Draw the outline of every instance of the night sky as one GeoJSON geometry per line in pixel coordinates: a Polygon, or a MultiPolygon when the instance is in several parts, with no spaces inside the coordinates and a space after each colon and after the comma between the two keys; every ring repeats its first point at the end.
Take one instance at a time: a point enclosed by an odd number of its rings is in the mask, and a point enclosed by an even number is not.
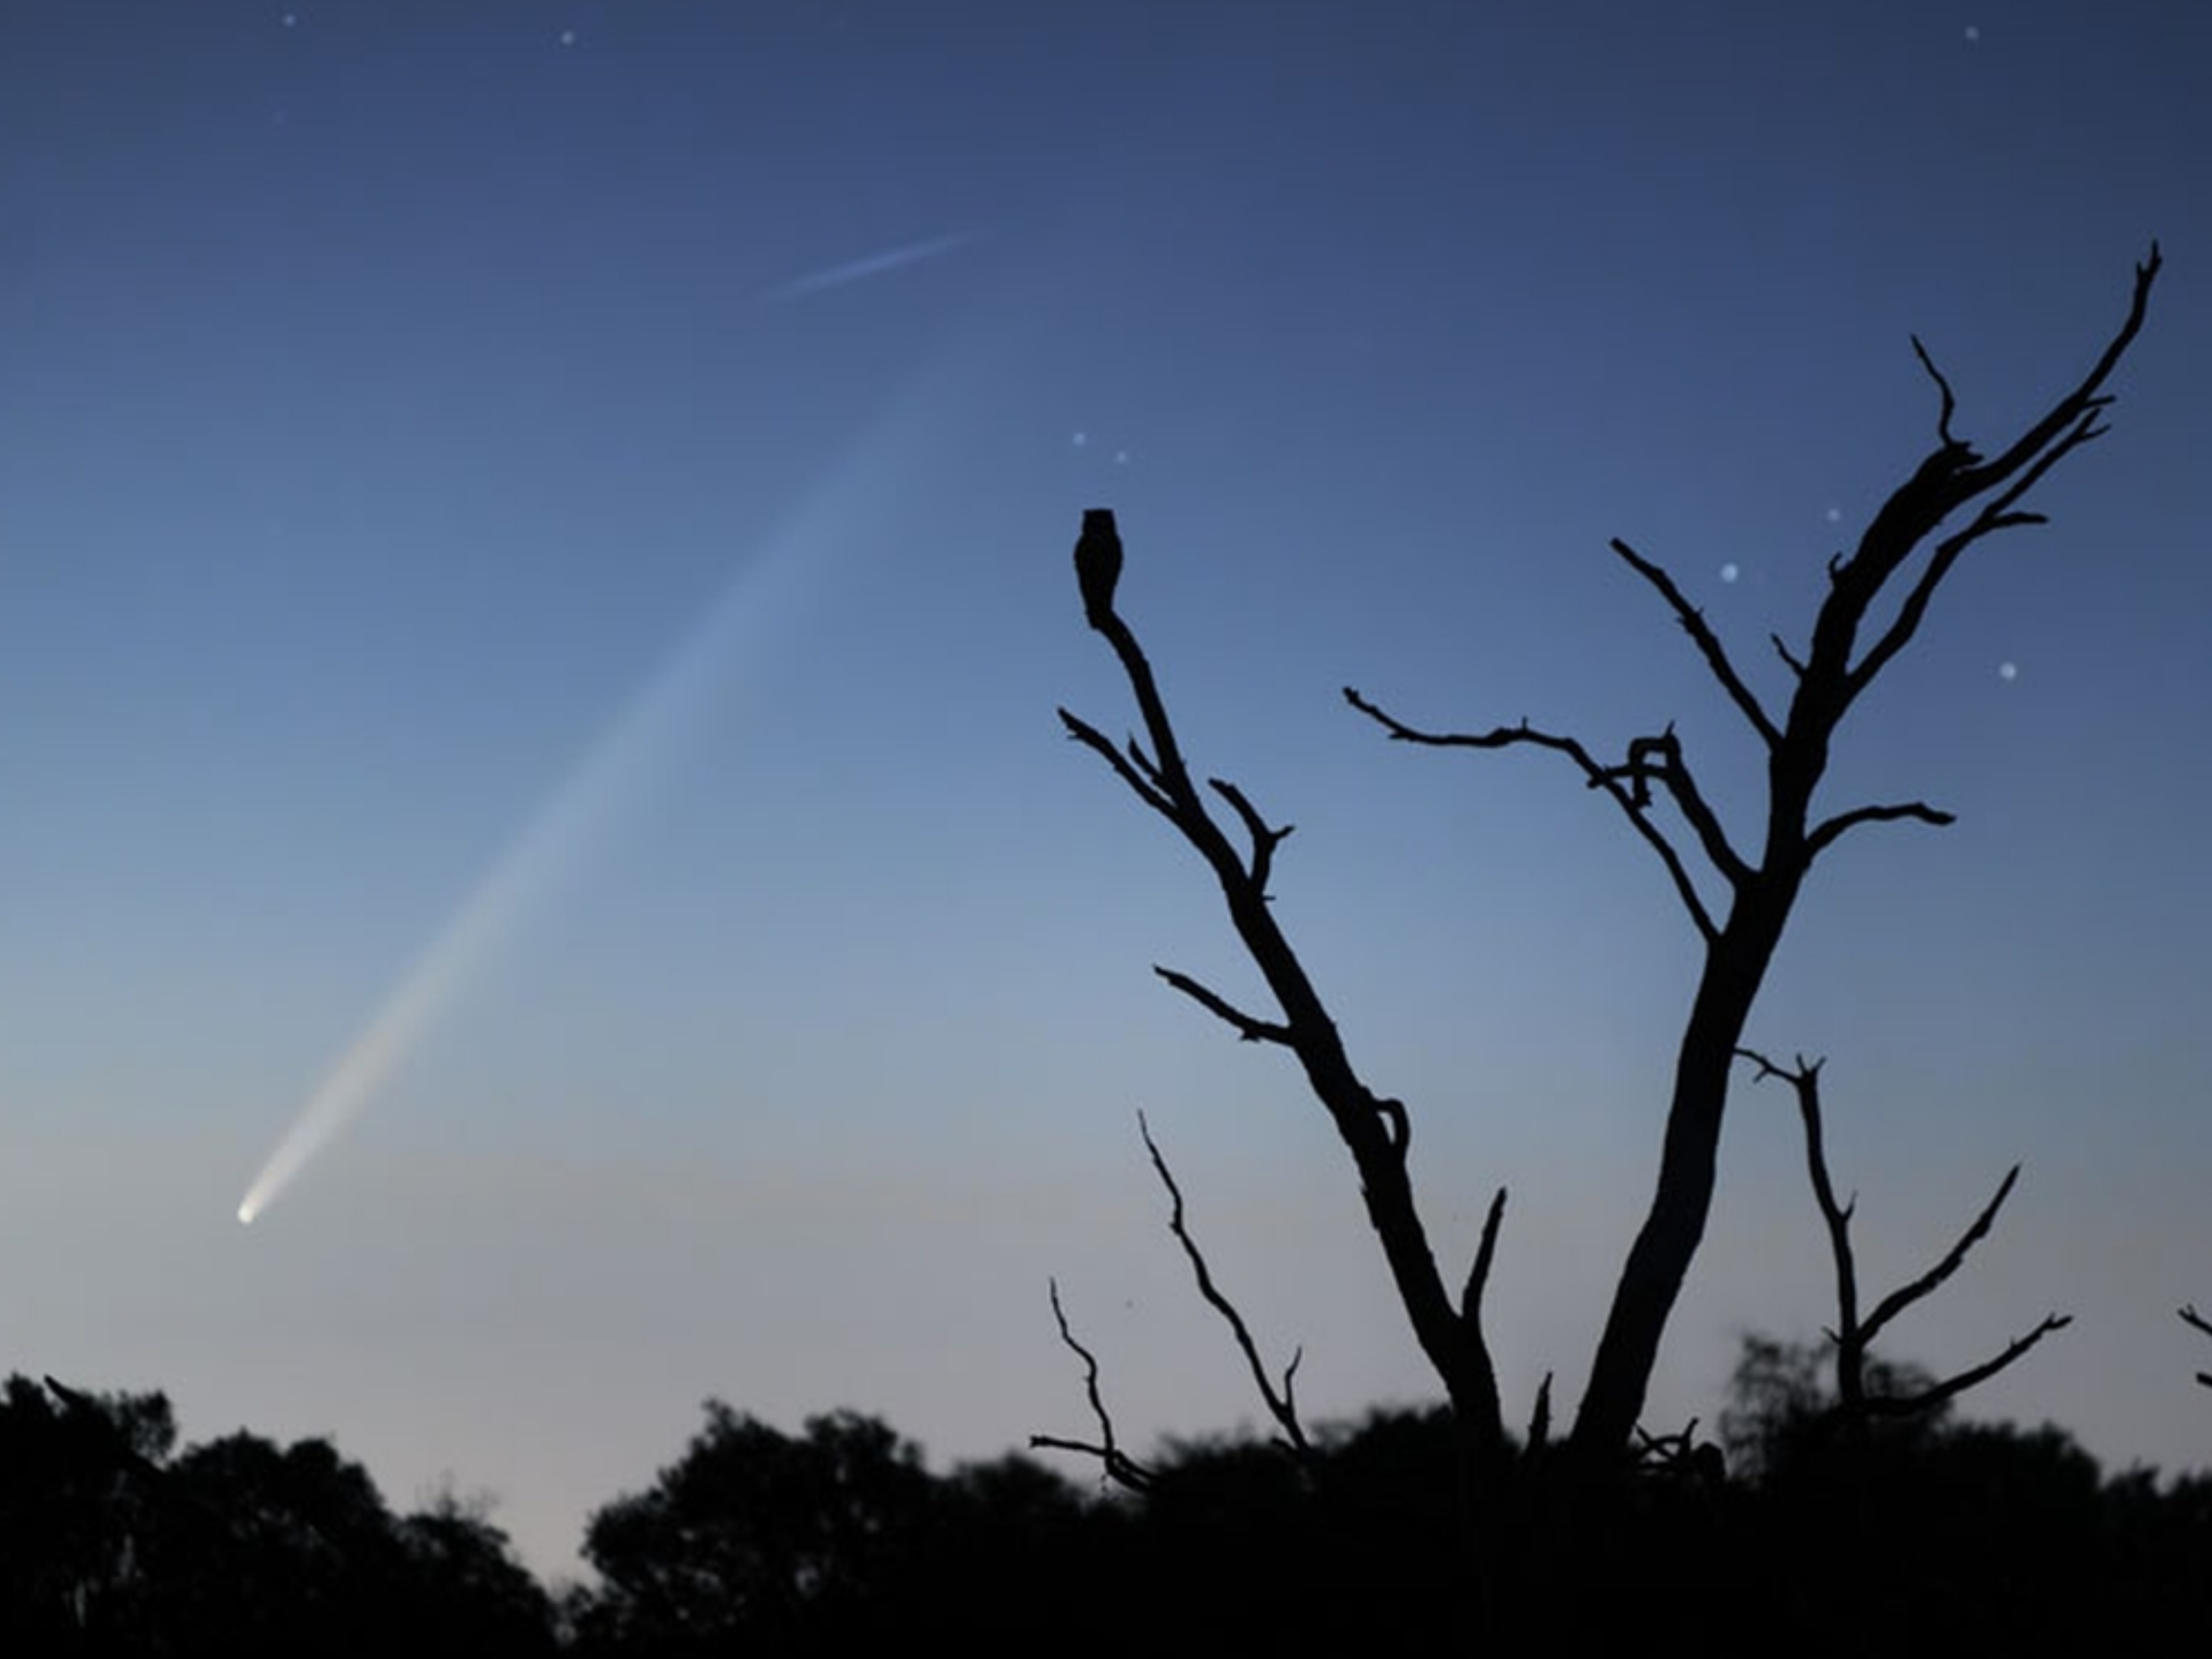
{"type": "MultiPolygon", "coordinates": [[[[488,1491],[533,1565],[570,1571],[584,1515],[675,1456],[710,1393],[785,1426],[839,1404],[884,1414],[943,1462],[1091,1427],[1045,1297],[1054,1273],[1131,1440],[1257,1416],[1237,1352],[1191,1290],[1134,1124],[1146,1109],[1224,1281],[1317,1418],[1432,1395],[1331,1128],[1283,1054],[1251,1048],[1154,980],[1156,961],[1260,998],[1199,861],[1058,726],[1060,702],[1118,734],[1134,714],[1078,602],[1067,555],[1085,507],[1115,507],[1129,553],[1121,607],[1149,647],[1194,760],[1290,822],[1276,902],[1369,1081],[1414,1111],[1413,1168],[1449,1278],[1498,1182],[1513,1189],[1488,1316],[1514,1419],[1549,1369],[1569,1413],[1648,1188],[1698,941],[1650,850],[1554,756],[1409,751],[1343,707],[1347,682],[1418,724],[1479,729],[1526,716],[1611,752],[1669,720],[1747,841],[1761,757],[1657,598],[1606,550],[1617,535],[1668,565],[1774,702],[1837,551],[1936,440],[1916,331],[1960,392],[1959,433],[1992,449],[2078,379],[2118,324],[2154,236],[2168,258],[2111,424],[2038,493],[2053,523],[1980,543],[1840,739],[1826,803],[1925,798],[1960,821],[1858,831],[1816,869],[1749,1035],[1775,1054],[1826,1054],[1831,1150],[1877,1291],[1929,1265],[2016,1158],[2027,1170],[1996,1235],[1883,1352],[1942,1367],[1978,1359],[2055,1306],[2078,1320],[1974,1403],[2071,1427],[2107,1462],[2201,1467],[2212,1438],[2203,1347],[2172,1310],[2212,1297],[2211,555],[2195,489],[2212,447],[2212,8],[2168,3],[1558,4],[681,0],[271,3],[5,0],[0,33],[0,1366],[173,1395],[186,1435],[331,1433],[397,1502],[488,1491]],[[242,1229],[240,1195],[349,1051],[358,1115],[242,1229]]],[[[1833,1304],[1789,1092],[1737,1088],[1713,1223],[1656,1379],[1651,1426],[1713,1416],[1741,1331],[1814,1334],[1833,1304]]]]}

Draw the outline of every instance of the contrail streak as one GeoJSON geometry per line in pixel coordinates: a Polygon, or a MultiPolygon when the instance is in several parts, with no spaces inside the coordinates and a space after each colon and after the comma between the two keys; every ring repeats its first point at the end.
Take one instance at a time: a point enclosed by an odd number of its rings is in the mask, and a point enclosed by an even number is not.
{"type": "Polygon", "coordinates": [[[842,286],[943,255],[965,244],[967,237],[951,234],[841,264],[804,276],[769,291],[763,297],[771,301],[785,301],[842,286]]]}

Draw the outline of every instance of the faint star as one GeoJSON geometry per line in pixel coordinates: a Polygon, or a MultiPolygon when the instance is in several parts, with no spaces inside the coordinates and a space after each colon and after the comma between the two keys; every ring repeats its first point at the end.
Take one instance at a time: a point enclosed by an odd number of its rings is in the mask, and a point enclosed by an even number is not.
{"type": "Polygon", "coordinates": [[[1733,583],[1737,580],[1740,574],[1740,567],[1734,562],[1725,562],[1721,568],[1719,574],[1722,580],[1725,583],[1733,583]]]}
{"type": "Polygon", "coordinates": [[[1825,517],[1828,523],[1836,523],[1840,521],[1842,516],[1839,507],[1832,506],[1826,510],[1825,517]]]}
{"type": "Polygon", "coordinates": [[[1970,43],[1978,42],[1981,37],[1978,27],[1968,24],[1964,30],[1965,39],[1970,43]]]}
{"type": "Polygon", "coordinates": [[[564,47],[573,46],[576,42],[578,37],[574,29],[563,29],[558,38],[559,44],[564,47]]]}
{"type": "Polygon", "coordinates": [[[298,19],[296,13],[288,11],[282,15],[282,26],[288,29],[295,28],[298,19]]]}
{"type": "Polygon", "coordinates": [[[1997,671],[1998,676],[2002,681],[2010,682],[2016,680],[2019,672],[2016,663],[2008,660],[2000,664],[1997,671]]]}
{"type": "Polygon", "coordinates": [[[1072,434],[1072,443],[1074,447],[1080,448],[1086,447],[1088,443],[1088,434],[1085,431],[1079,430],[1072,434]]]}
{"type": "Polygon", "coordinates": [[[1127,465],[1129,459],[1129,453],[1127,449],[1116,450],[1113,459],[1114,464],[1117,465],[1127,465]]]}

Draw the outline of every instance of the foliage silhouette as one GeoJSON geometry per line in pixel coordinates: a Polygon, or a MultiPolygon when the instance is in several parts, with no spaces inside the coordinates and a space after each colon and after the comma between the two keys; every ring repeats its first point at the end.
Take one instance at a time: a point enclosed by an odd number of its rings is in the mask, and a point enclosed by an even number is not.
{"type": "MultiPolygon", "coordinates": [[[[2162,1493],[2144,1471],[2105,1481],[2095,1461],[2062,1429],[1953,1421],[1946,1406],[1915,1417],[1868,1419],[1841,1412],[1823,1348],[1747,1336],[1723,1431],[1750,1478],[1740,1493],[1733,1546],[1743,1569],[1739,1619],[1771,1628],[1783,1644],[1817,1653],[1862,1653],[1909,1630],[1917,1645],[2134,1648],[2212,1607],[2203,1569],[2212,1563],[2212,1514],[2188,1481],[2162,1493]]],[[[1927,1381],[1927,1373],[1908,1366],[1887,1382],[1902,1391],[1927,1381]]]]}
{"type": "MultiPolygon", "coordinates": [[[[838,1411],[788,1436],[717,1403],[680,1457],[643,1492],[614,1499],[593,1518],[588,1547],[606,1577],[568,1593],[565,1638],[556,1644],[549,1601],[483,1515],[448,1498],[395,1518],[365,1471],[318,1439],[284,1446],[243,1431],[176,1454],[172,1414],[161,1395],[59,1395],[16,1376],[0,1393],[0,1651],[46,1656],[247,1653],[649,1656],[938,1651],[1183,1655],[1243,1650],[1437,1655],[1468,1646],[1449,1409],[1391,1411],[1314,1430],[1302,1455],[1247,1434],[1170,1443],[1147,1458],[1157,1479],[1143,1493],[1086,1492],[1018,1455],[933,1474],[915,1447],[878,1419],[838,1411]]],[[[1753,1643],[1816,1656],[1946,1644],[2147,1650],[2212,1613],[2212,1476],[2162,1483],[2142,1469],[2108,1480],[2063,1431],[1954,1422],[1943,1409],[1907,1419],[1840,1419],[1827,1349],[1750,1336],[1721,1424],[1733,1474],[1694,1455],[1668,1461],[1581,1540],[1604,1569],[1578,1595],[1528,1604],[1507,1650],[1745,1650],[1753,1643]]],[[[1908,1390],[1921,1373],[1899,1365],[1875,1380],[1908,1390]]]]}
{"type": "Polygon", "coordinates": [[[929,1482],[916,1449],[876,1420],[842,1412],[809,1419],[805,1437],[793,1439],[718,1401],[708,1401],[706,1426],[648,1492],[607,1504],[589,1522],[584,1553],[605,1584],[580,1613],[578,1627],[588,1642],[672,1652],[706,1649],[740,1635],[808,1647],[897,1578],[900,1551],[918,1532],[927,1505],[929,1482]]]}
{"type": "Polygon", "coordinates": [[[495,1527],[449,1504],[404,1518],[392,1516],[367,1473],[321,1439],[283,1446],[242,1431],[174,1454],[175,1421],[163,1395],[95,1395],[14,1376],[0,1392],[0,1650],[40,1654],[381,1655],[422,1644],[427,1632],[450,1632],[476,1655],[525,1656],[553,1650],[551,1604],[495,1527]]]}
{"type": "Polygon", "coordinates": [[[584,1551],[603,1583],[574,1597],[569,1613],[579,1652],[684,1654],[724,1651],[733,1643],[790,1654],[856,1651],[899,1633],[970,1642],[1047,1642],[1059,1632],[1079,1553],[1073,1540],[1093,1517],[1066,1482],[1041,1466],[1013,1456],[933,1477],[915,1449],[879,1420],[844,1410],[811,1418],[795,1437],[711,1400],[705,1426],[647,1492],[615,1499],[591,1518],[584,1551]]]}

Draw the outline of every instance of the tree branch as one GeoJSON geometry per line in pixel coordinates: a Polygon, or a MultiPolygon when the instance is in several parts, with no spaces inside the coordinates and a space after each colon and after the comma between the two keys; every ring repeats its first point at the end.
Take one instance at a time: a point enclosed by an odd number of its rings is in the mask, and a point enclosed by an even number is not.
{"type": "Polygon", "coordinates": [[[1097,730],[1063,708],[1057,711],[1071,738],[1097,752],[1139,799],[1171,821],[1180,823],[1176,808],[1154,781],[1159,775],[1156,768],[1138,751],[1133,738],[1129,748],[1139,764],[1134,764],[1097,730]]]}
{"type": "Polygon", "coordinates": [[[1996,1217],[2016,1182],[2021,1167],[2017,1163],[2010,1168],[1990,1200],[1939,1263],[1916,1279],[1890,1293],[1877,1304],[1862,1328],[1862,1336],[1869,1340],[1901,1311],[1928,1297],[1957,1271],[1973,1246],[1987,1235],[1996,1217]]]}
{"type": "Polygon", "coordinates": [[[1948,381],[1936,367],[1917,333],[1910,337],[1913,349],[1922,366],[1938,388],[1942,399],[1938,424],[1939,441],[1948,448],[1958,443],[1951,430],[1951,422],[1956,408],[1955,398],[1948,381]]]}
{"type": "Polygon", "coordinates": [[[1611,539],[1610,548],[1660,592],[1698,648],[1717,679],[1770,750],[1780,742],[1782,733],[1730,663],[1720,641],[1698,609],[1691,605],[1663,567],[1643,556],[1620,538],[1611,539]]]}
{"type": "Polygon", "coordinates": [[[1238,787],[1220,778],[1210,778],[1207,784],[1231,805],[1246,828],[1253,846],[1249,866],[1251,883],[1264,896],[1268,884],[1275,848],[1293,831],[1295,825],[1285,824],[1278,829],[1269,827],[1238,787]]]}
{"type": "Polygon", "coordinates": [[[1168,984],[1193,1000],[1235,1029],[1243,1041],[1272,1042],[1288,1047],[1294,1046],[1291,1031],[1283,1024],[1264,1021],[1243,1012],[1204,985],[1179,971],[1155,965],[1153,972],[1168,984]]]}
{"type": "Polygon", "coordinates": [[[1733,848],[1717,817],[1705,800],[1682,756],[1680,740],[1670,726],[1660,742],[1667,764],[1657,774],[1711,861],[1732,888],[1741,888],[1751,875],[1747,864],[1733,848]]]}
{"type": "Polygon", "coordinates": [[[1850,830],[1863,823],[1911,819],[1938,827],[1948,826],[1955,822],[1955,815],[1917,801],[1898,804],[1866,805],[1829,817],[1813,830],[1807,838],[1806,848],[1808,859],[1816,856],[1850,830]]]}
{"type": "MultiPolygon", "coordinates": [[[[1250,1040],[1274,1042],[1291,1050],[1353,1159],[1365,1208],[1416,1339],[1444,1387],[1463,1436],[1486,1457],[1505,1444],[1493,1364],[1480,1332],[1460,1319],[1443,1283],[1414,1199],[1407,1164],[1409,1123],[1404,1105],[1371,1091],[1354,1070],[1332,1017],[1277,921],[1265,890],[1273,848],[1289,831],[1269,827],[1239,790],[1217,779],[1212,787],[1238,816],[1253,843],[1249,861],[1241,858],[1194,787],[1148,662],[1132,630],[1113,607],[1122,556],[1109,512],[1086,511],[1076,572],[1087,622],[1114,648],[1136,699],[1157,763],[1142,799],[1164,813],[1213,872],[1237,934],[1282,1012],[1279,1024],[1247,1014],[1188,976],[1158,969],[1170,985],[1191,997],[1250,1040]]],[[[1066,716],[1070,731],[1097,750],[1081,723],[1066,716]]]]}
{"type": "Polygon", "coordinates": [[[1462,1293],[1460,1307],[1462,1319],[1479,1326],[1482,1300],[1493,1260],[1497,1239],[1507,1200],[1507,1189],[1501,1185],[1495,1194],[1486,1213],[1475,1255],[1462,1293]]]}
{"type": "Polygon", "coordinates": [[[1304,1459],[1312,1449],[1297,1416],[1295,1397],[1295,1374],[1302,1359],[1303,1349],[1296,1350],[1284,1373],[1279,1390],[1271,1382],[1245,1321],[1237,1308],[1217,1286],[1205,1257],[1186,1226],[1184,1198],[1140,1110],[1138,1115],[1141,1134],[1155,1170],[1171,1199],[1170,1230],[1188,1258],[1200,1295],[1229,1324],[1268,1412],[1281,1429],[1285,1449],[1304,1459]]]}
{"type": "MultiPolygon", "coordinates": [[[[2178,1316],[2187,1325],[2209,1337],[2212,1337],[2212,1322],[2209,1322],[2198,1313],[2192,1304],[2185,1305],[2178,1310],[2178,1316]]],[[[2212,1389],[2212,1373],[2197,1372],[2195,1379],[2202,1385],[2212,1389]]]]}
{"type": "Polygon", "coordinates": [[[1990,475],[1988,481],[1976,485],[1976,493],[2009,475],[2048,445],[2085,411],[2107,406],[2112,398],[2097,394],[2136,338],[2146,318],[2148,296],[2163,263],[2159,244],[2154,240],[2147,260],[2137,263],[2128,315],[2085,379],[2000,457],[1981,471],[1990,475]]]}
{"type": "MultiPolygon", "coordinates": [[[[1914,635],[1939,586],[1967,546],[2002,529],[2048,522],[2044,514],[2009,509],[2065,455],[2100,434],[2091,412],[2033,462],[2008,488],[1984,505],[1965,527],[1940,542],[1887,630],[1846,676],[1847,699],[1854,701],[1914,635]]],[[[2102,407],[2109,399],[2092,399],[2093,407],[2102,407]]]]}
{"type": "Polygon", "coordinates": [[[1145,750],[1133,734],[1126,741],[1125,747],[1127,756],[1139,772],[1157,789],[1165,790],[1165,780],[1158,765],[1145,750]]]}
{"type": "Polygon", "coordinates": [[[2015,1164],[1970,1227],[1935,1268],[1885,1297],[1863,1322],[1858,1317],[1856,1262],[1849,1231],[1854,1206],[1837,1201],[1825,1153],[1819,1078],[1822,1062],[1798,1058],[1793,1069],[1779,1066],[1759,1051],[1740,1047],[1735,1052],[1758,1066],[1756,1081],[1778,1076],[1793,1085],[1803,1126],[1809,1176],[1829,1239],[1836,1278],[1839,1321],[1830,1334],[1837,1347],[1838,1419],[1847,1421],[1865,1417],[1901,1417],[1931,1410],[2014,1364],[2046,1336],[2072,1322],[2069,1316],[2049,1314],[2032,1332],[2014,1340],[1998,1356],[1909,1395],[1869,1395],[1866,1388],[1866,1355],[1875,1336],[1898,1314],[1930,1295],[1957,1270],[1972,1248],[1987,1234],[2021,1172],[2015,1164]]]}
{"type": "Polygon", "coordinates": [[[1932,1410],[2002,1371],[2028,1352],[2046,1336],[2073,1323],[2071,1316],[2050,1314],[2026,1335],[2014,1339],[2001,1353],[1917,1393],[1905,1396],[1873,1396],[1863,1399],[1860,1410],[1869,1417],[1905,1417],[1932,1410]]]}
{"type": "MultiPolygon", "coordinates": [[[[1346,686],[1342,692],[1348,704],[1379,724],[1394,740],[1430,746],[1498,750],[1524,744],[1545,748],[1566,756],[1583,774],[1589,787],[1606,791],[1662,860],[1699,934],[1710,945],[1718,936],[1718,928],[1697,890],[1679,851],[1651,820],[1636,793],[1623,784],[1623,778],[1642,779],[1648,772],[1635,758],[1623,768],[1602,768],[1578,739],[1535,730],[1526,722],[1483,733],[1434,733],[1408,726],[1365,698],[1357,689],[1346,686]]],[[[1737,869],[1743,866],[1731,850],[1727,854],[1737,869]]],[[[1647,745],[1660,740],[1647,738],[1638,741],[1647,745]]]]}
{"type": "Polygon", "coordinates": [[[1083,1360],[1085,1374],[1085,1392],[1093,1414],[1099,1425],[1101,1438],[1095,1443],[1034,1433],[1027,1442],[1031,1449],[1053,1449],[1092,1456],[1100,1461],[1105,1475],[1133,1491],[1145,1491],[1155,1482],[1154,1473],[1127,1455],[1118,1446],[1113,1420],[1103,1404],[1098,1384],[1099,1369],[1096,1358],[1073,1334],[1062,1308],[1055,1279],[1048,1279],[1051,1304],[1062,1342],[1083,1360]]]}
{"type": "Polygon", "coordinates": [[[1838,1310],[1838,1327],[1832,1334],[1838,1347],[1838,1392],[1847,1407],[1856,1407],[1862,1393],[1863,1340],[1858,1329],[1858,1297],[1854,1250],[1849,1233],[1855,1203],[1838,1203],[1826,1158],[1818,1080],[1823,1060],[1807,1061],[1798,1055],[1795,1069],[1784,1069],[1759,1051],[1740,1047],[1736,1053],[1758,1066],[1755,1082],[1778,1076],[1791,1084],[1797,1100],[1804,1136],[1808,1176],[1829,1242],[1838,1310]],[[1844,1352],[1847,1342],[1853,1350],[1846,1358],[1844,1352]]]}
{"type": "Polygon", "coordinates": [[[2013,511],[2017,502],[2064,456],[2101,434],[2096,416],[2113,400],[2101,387],[2142,327],[2151,289],[2163,263],[2155,241],[2147,260],[2137,264],[2128,314],[2087,375],[1997,457],[1987,461],[1950,431],[1956,399],[1917,338],[1914,350],[1942,392],[1938,447],[1879,510],[1853,556],[1831,568],[1834,589],[1816,634],[1814,658],[1833,680],[1823,691],[1836,699],[1832,713],[1838,718],[1913,636],[1936,590],[1966,546],[1998,530],[2043,521],[2041,514],[2013,511]],[[1996,491],[1966,526],[1939,544],[1888,628],[1856,665],[1847,664],[1851,639],[1874,599],[1914,549],[1960,507],[1996,491]]]}

